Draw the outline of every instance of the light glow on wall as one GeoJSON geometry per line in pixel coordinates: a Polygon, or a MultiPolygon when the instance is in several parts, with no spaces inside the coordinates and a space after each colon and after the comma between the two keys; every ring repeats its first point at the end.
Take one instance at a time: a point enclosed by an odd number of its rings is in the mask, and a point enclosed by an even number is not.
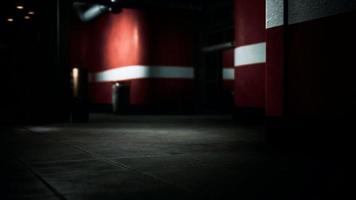
{"type": "Polygon", "coordinates": [[[76,97],[78,96],[79,84],[79,70],[78,68],[74,68],[72,69],[72,73],[73,89],[73,96],[76,97]]]}
{"type": "Polygon", "coordinates": [[[137,24],[134,29],[133,36],[133,40],[135,46],[136,44],[136,47],[139,43],[139,32],[137,24]]]}

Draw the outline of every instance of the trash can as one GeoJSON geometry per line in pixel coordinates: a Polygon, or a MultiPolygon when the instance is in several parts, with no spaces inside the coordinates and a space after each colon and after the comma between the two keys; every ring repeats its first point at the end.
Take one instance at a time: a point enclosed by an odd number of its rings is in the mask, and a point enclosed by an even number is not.
{"type": "Polygon", "coordinates": [[[125,114],[129,112],[130,100],[129,102],[130,94],[130,88],[128,84],[120,83],[114,83],[112,87],[112,103],[113,113],[118,114],[125,114]]]}

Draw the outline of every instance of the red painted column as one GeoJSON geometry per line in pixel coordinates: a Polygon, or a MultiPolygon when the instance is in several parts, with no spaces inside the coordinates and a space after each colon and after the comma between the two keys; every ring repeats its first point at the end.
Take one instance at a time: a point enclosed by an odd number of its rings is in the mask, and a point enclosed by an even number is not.
{"type": "Polygon", "coordinates": [[[130,104],[136,106],[156,105],[160,106],[162,105],[174,107],[177,105],[186,105],[192,102],[193,92],[193,74],[192,58],[194,35],[193,26],[188,23],[188,20],[182,20],[179,12],[171,12],[167,11],[158,13],[153,12],[129,9],[125,9],[117,14],[108,13],[88,23],[78,23],[77,29],[72,35],[72,49],[73,65],[85,66],[91,73],[91,84],[90,92],[92,103],[97,104],[111,104],[112,100],[112,84],[116,82],[126,83],[130,85],[130,104]]]}
{"type": "MultiPolygon", "coordinates": [[[[79,67],[86,67],[93,77],[98,73],[108,70],[133,65],[142,65],[148,63],[149,56],[147,50],[149,47],[149,30],[147,26],[147,16],[143,13],[135,10],[125,9],[121,14],[114,14],[108,13],[90,22],[77,22],[73,29],[78,29],[72,34],[71,49],[72,64],[79,67]]],[[[112,85],[114,81],[108,80],[102,81],[92,81],[90,84],[90,89],[89,93],[91,98],[91,102],[95,104],[111,104],[112,98],[112,85]]],[[[132,92],[130,98],[133,102],[144,101],[150,97],[146,89],[147,85],[139,84],[138,85],[135,80],[131,82],[132,92]]]]}
{"type": "Polygon", "coordinates": [[[266,0],[266,92],[265,90],[266,98],[265,106],[266,108],[266,117],[282,117],[284,113],[284,78],[285,56],[285,36],[286,32],[284,22],[284,0],[266,0]]]}
{"type": "Polygon", "coordinates": [[[235,105],[238,109],[251,108],[263,109],[265,106],[265,30],[265,1],[257,0],[235,0],[235,43],[236,45],[234,58],[235,60],[235,105]]]}

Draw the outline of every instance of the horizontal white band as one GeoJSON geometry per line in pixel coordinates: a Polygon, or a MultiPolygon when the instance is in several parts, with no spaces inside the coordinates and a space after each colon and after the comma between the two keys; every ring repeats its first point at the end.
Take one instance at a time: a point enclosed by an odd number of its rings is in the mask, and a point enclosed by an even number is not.
{"type": "Polygon", "coordinates": [[[223,80],[234,80],[235,78],[235,69],[233,68],[225,68],[222,73],[223,75],[223,80]]]}
{"type": "Polygon", "coordinates": [[[190,79],[194,78],[194,71],[193,67],[189,67],[167,66],[152,66],[136,65],[128,66],[112,69],[97,73],[91,74],[91,81],[95,82],[118,81],[133,79],[152,78],[181,78],[190,79]]]}
{"type": "Polygon", "coordinates": [[[284,15],[283,11],[288,9],[288,25],[293,24],[305,22],[310,21],[321,18],[335,15],[352,11],[356,9],[356,0],[266,0],[266,29],[284,25],[284,15]],[[289,8],[284,9],[285,2],[286,2],[289,8]]]}
{"type": "Polygon", "coordinates": [[[274,27],[281,26],[284,24],[284,0],[266,0],[266,13],[265,11],[266,19],[266,29],[274,27]]]}
{"type": "MultiPolygon", "coordinates": [[[[194,71],[192,67],[162,66],[152,66],[134,65],[132,66],[128,66],[117,68],[95,73],[91,73],[89,78],[90,82],[101,82],[120,81],[133,79],[152,78],[181,78],[190,79],[194,78],[194,71]]],[[[234,68],[226,68],[222,70],[223,80],[234,80],[235,76],[234,68]]]]}
{"type": "Polygon", "coordinates": [[[265,41],[260,43],[252,44],[250,45],[242,46],[235,48],[234,55],[234,63],[235,67],[246,65],[262,63],[266,63],[266,45],[265,41]]]}

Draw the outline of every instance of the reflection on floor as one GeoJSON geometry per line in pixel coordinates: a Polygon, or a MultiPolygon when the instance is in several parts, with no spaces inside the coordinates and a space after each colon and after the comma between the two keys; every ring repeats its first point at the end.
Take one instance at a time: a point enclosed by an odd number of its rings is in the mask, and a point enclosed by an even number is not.
{"type": "Polygon", "coordinates": [[[1,146],[6,148],[2,149],[1,199],[150,199],[312,199],[322,199],[338,194],[344,176],[342,168],[335,162],[304,155],[287,153],[273,148],[264,141],[263,126],[241,124],[234,122],[229,116],[116,116],[95,114],[89,124],[57,124],[42,126],[25,127],[3,130],[1,146]]]}

